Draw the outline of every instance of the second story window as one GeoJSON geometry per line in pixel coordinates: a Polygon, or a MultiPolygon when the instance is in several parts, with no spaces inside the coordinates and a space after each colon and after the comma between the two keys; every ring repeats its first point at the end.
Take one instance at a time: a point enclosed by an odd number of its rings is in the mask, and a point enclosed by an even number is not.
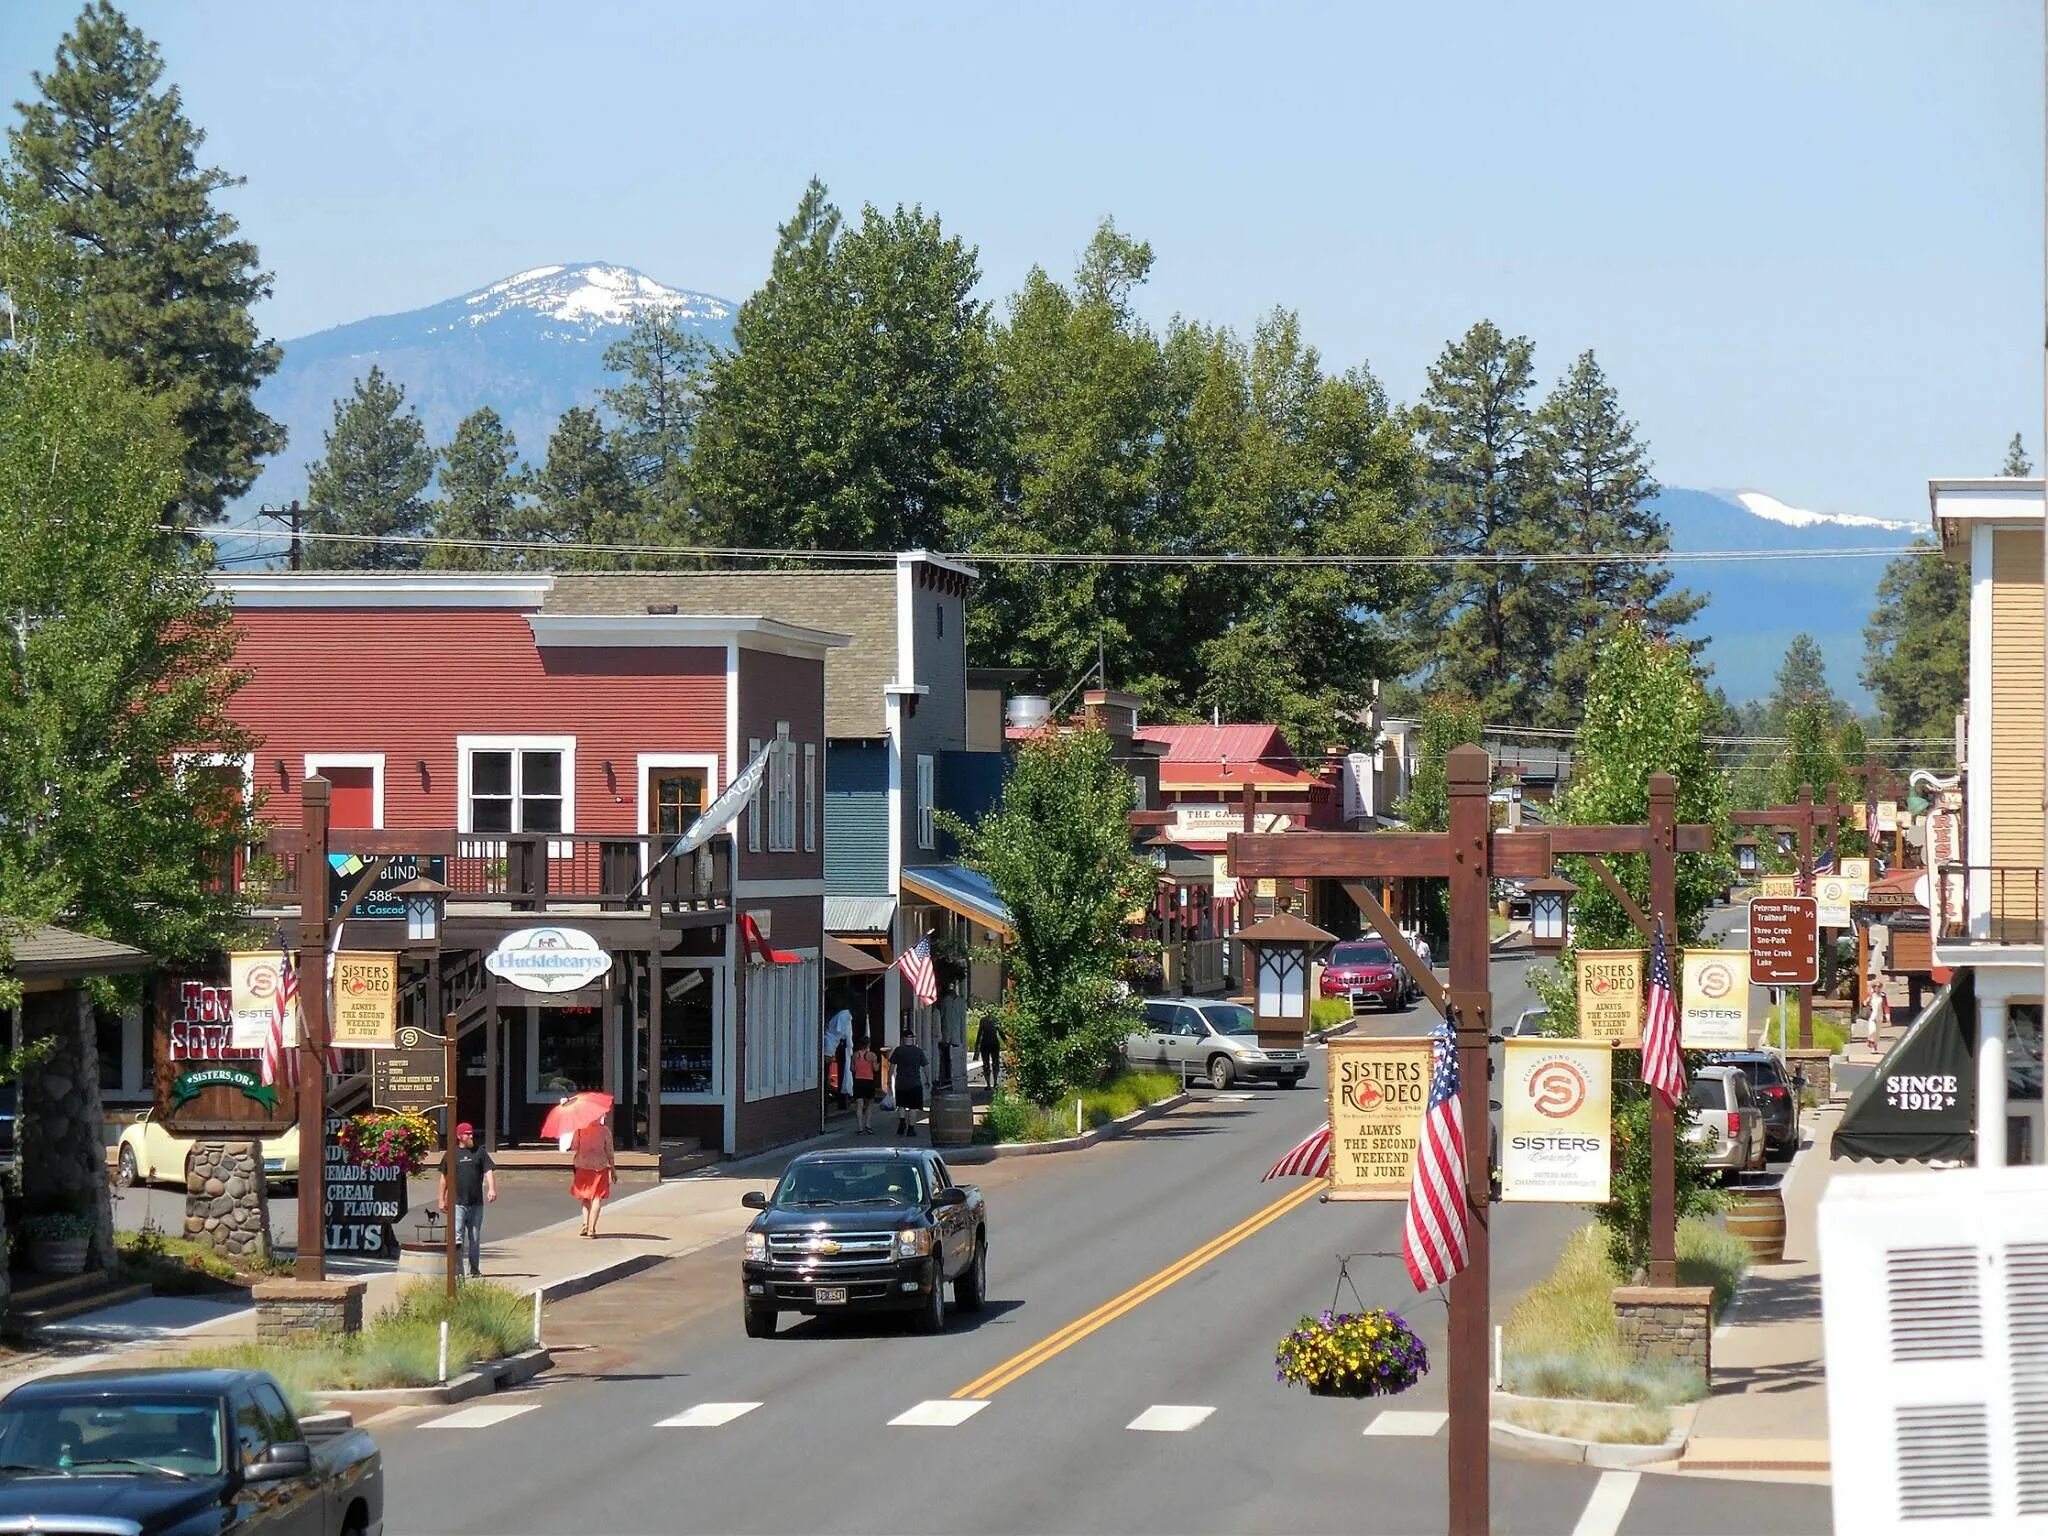
{"type": "Polygon", "coordinates": [[[565,775],[563,750],[551,748],[510,747],[472,750],[469,757],[468,830],[479,833],[562,832],[565,828],[565,775]]]}
{"type": "Polygon", "coordinates": [[[919,849],[930,850],[935,847],[935,810],[934,757],[920,754],[916,759],[917,838],[919,849]]]}
{"type": "Polygon", "coordinates": [[[770,810],[768,847],[770,852],[790,852],[796,850],[796,746],[789,738],[788,722],[778,722],[773,752],[769,761],[770,810]]]}

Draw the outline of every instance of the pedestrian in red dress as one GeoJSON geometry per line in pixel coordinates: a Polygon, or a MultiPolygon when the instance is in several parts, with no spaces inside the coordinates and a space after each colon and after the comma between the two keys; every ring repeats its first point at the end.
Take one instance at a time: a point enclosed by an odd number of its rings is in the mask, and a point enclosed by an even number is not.
{"type": "Polygon", "coordinates": [[[610,1194],[615,1168],[615,1149],[608,1114],[575,1132],[573,1143],[573,1173],[571,1193],[584,1207],[583,1237],[595,1238],[603,1205],[610,1194]]]}

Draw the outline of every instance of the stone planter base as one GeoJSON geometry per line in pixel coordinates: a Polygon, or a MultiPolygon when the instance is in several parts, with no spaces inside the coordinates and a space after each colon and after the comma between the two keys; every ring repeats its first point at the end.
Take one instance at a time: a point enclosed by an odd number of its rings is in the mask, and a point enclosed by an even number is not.
{"type": "Polygon", "coordinates": [[[1623,1287],[1611,1292],[1622,1349],[1640,1364],[1673,1363],[1694,1367],[1711,1381],[1712,1287],[1623,1287]]]}
{"type": "Polygon", "coordinates": [[[368,1282],[361,1280],[306,1281],[289,1279],[264,1282],[251,1288],[257,1314],[257,1337],[261,1343],[310,1344],[323,1337],[360,1334],[363,1323],[363,1299],[368,1282]]]}

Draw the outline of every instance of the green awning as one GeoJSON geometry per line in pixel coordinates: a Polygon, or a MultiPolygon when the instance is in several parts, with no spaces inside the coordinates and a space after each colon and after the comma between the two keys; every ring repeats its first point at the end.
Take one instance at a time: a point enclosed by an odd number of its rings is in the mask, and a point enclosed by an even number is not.
{"type": "Polygon", "coordinates": [[[1853,1093],[1833,1137],[1831,1157],[1848,1160],[1915,1161],[1974,1158],[1974,1111],[1976,1020],[1971,973],[1965,970],[1940,991],[1875,1071],[1853,1093]]]}

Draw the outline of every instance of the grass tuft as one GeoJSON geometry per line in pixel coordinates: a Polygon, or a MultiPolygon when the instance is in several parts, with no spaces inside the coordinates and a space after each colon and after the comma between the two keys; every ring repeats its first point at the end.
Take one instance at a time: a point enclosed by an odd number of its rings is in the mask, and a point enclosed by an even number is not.
{"type": "Polygon", "coordinates": [[[1706,1395],[1706,1383],[1700,1372],[1674,1365],[1652,1366],[1585,1356],[1542,1355],[1508,1358],[1504,1363],[1507,1389],[1519,1395],[1574,1399],[1660,1408],[1701,1399],[1706,1395]]]}
{"type": "Polygon", "coordinates": [[[1352,1004],[1347,999],[1327,998],[1317,998],[1312,1001],[1310,1028],[1315,1031],[1327,1030],[1339,1027],[1351,1021],[1354,1016],[1352,1004]]]}
{"type": "MultiPolygon", "coordinates": [[[[976,1139],[989,1142],[1045,1142],[1075,1135],[1075,1096],[1068,1096],[1050,1106],[1037,1106],[1005,1088],[997,1089],[976,1139]]],[[[1181,1080],[1169,1073],[1130,1071],[1119,1074],[1101,1087],[1080,1094],[1082,1129],[1097,1127],[1181,1092],[1181,1080]]]]}
{"type": "Polygon", "coordinates": [[[1660,1409],[1639,1407],[1611,1408],[1594,1405],[1511,1404],[1506,1408],[1509,1422],[1534,1432],[1612,1444],[1649,1445],[1663,1443],[1671,1428],[1668,1415],[1660,1409]]]}

